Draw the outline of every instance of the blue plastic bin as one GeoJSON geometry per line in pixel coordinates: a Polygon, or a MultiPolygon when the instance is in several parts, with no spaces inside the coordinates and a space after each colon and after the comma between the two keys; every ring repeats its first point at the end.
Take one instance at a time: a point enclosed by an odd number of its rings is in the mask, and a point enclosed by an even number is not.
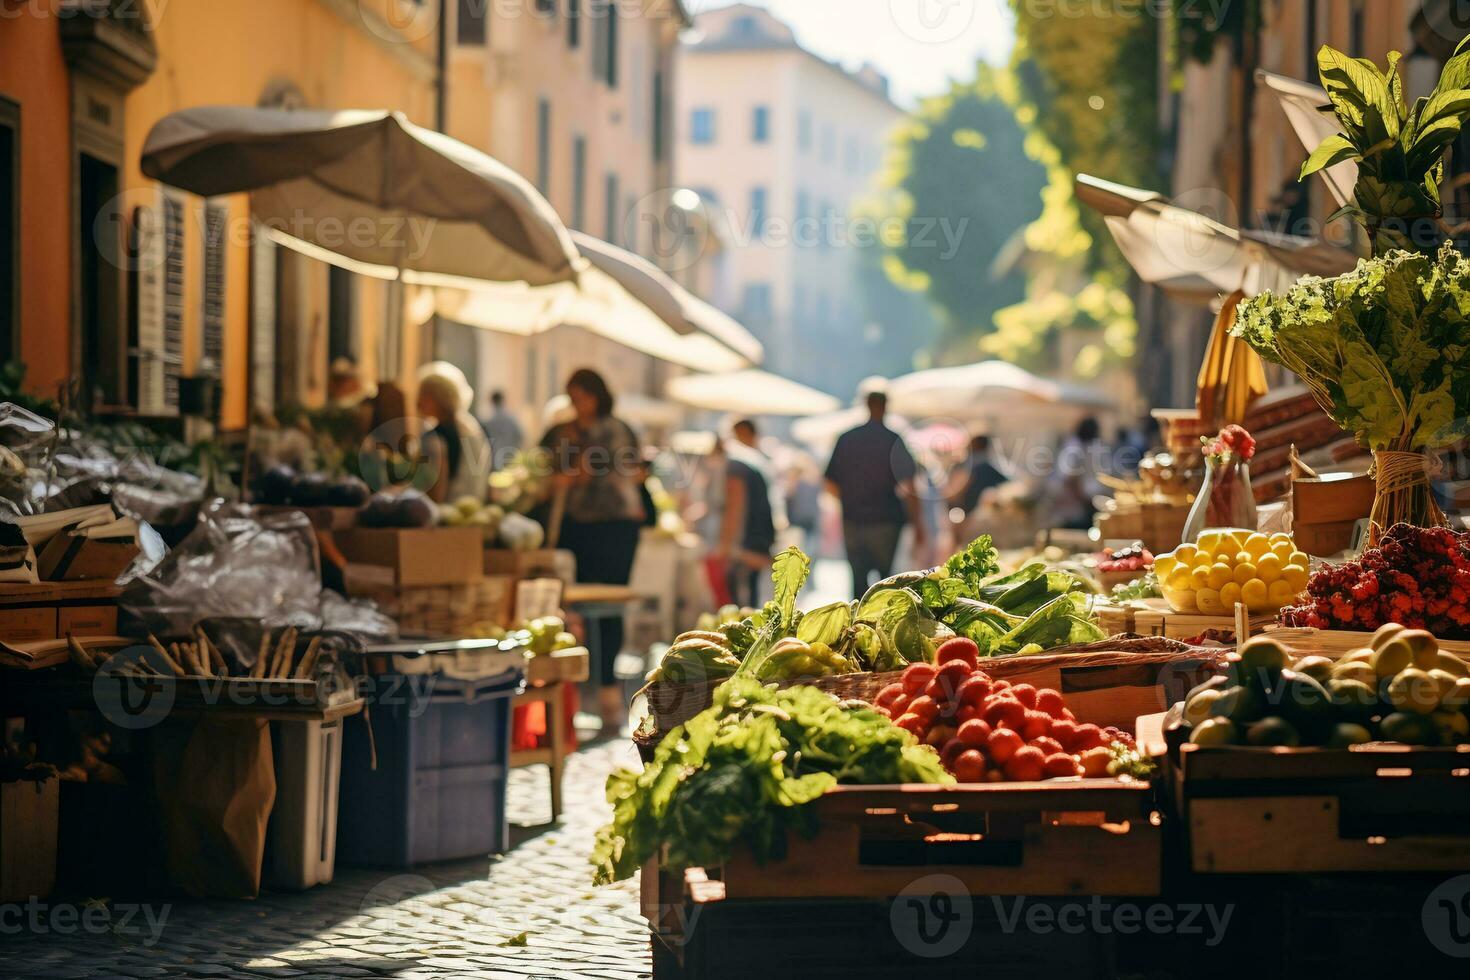
{"type": "Polygon", "coordinates": [[[523,672],[514,669],[488,679],[466,681],[439,675],[379,675],[369,698],[369,712],[348,720],[344,734],[337,844],[337,862],[350,865],[403,868],[426,863],[502,853],[509,848],[506,805],[513,699],[522,686],[523,672]],[[372,751],[375,746],[378,766],[372,769],[372,751]]]}

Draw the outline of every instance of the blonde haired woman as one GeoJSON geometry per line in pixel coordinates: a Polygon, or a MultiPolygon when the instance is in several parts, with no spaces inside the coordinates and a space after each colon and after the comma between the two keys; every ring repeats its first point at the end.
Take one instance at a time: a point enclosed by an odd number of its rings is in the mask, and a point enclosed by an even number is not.
{"type": "Polygon", "coordinates": [[[418,373],[417,409],[427,428],[422,444],[429,484],[424,488],[427,495],[437,503],[468,497],[483,501],[487,495],[492,462],[491,449],[479,423],[467,410],[473,403],[473,393],[462,371],[453,364],[440,361],[425,365],[418,373]]]}

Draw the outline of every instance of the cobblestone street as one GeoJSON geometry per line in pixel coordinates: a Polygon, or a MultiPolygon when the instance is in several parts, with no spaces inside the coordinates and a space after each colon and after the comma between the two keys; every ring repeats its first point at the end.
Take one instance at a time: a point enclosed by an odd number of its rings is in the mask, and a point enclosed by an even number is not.
{"type": "Polygon", "coordinates": [[[126,908],[113,909],[113,928],[83,930],[76,922],[82,910],[47,906],[36,929],[29,914],[0,920],[0,976],[29,978],[316,977],[475,978],[636,980],[650,976],[647,928],[639,914],[637,882],[593,889],[588,859],[593,833],[609,813],[601,794],[606,775],[615,765],[636,765],[636,753],[627,739],[597,744],[568,759],[565,812],[558,824],[539,826],[550,814],[545,772],[541,767],[513,771],[509,794],[513,850],[499,859],[439,865],[402,873],[338,868],[334,883],[297,894],[264,892],[256,902],[177,902],[144,910],[122,923],[126,908]]]}

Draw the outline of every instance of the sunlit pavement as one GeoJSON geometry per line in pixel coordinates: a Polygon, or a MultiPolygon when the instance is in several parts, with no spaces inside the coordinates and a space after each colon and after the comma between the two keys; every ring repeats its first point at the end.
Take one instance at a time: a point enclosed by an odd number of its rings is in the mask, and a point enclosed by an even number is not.
{"type": "MultiPolygon", "coordinates": [[[[84,907],[51,905],[32,915],[22,906],[0,907],[0,977],[93,977],[162,978],[232,977],[575,978],[634,980],[650,976],[647,928],[639,913],[637,881],[593,889],[588,860],[593,834],[610,813],[601,791],[607,773],[617,765],[637,765],[632,743],[622,740],[594,745],[569,758],[565,779],[566,811],[556,825],[539,826],[550,810],[545,771],[539,767],[513,771],[510,787],[513,850],[501,858],[432,866],[401,873],[339,868],[334,883],[297,894],[266,892],[256,901],[178,902],[149,910],[162,927],[155,942],[148,918],[141,911],[113,930],[77,925],[84,907]]],[[[114,925],[130,910],[114,908],[114,925]]]]}

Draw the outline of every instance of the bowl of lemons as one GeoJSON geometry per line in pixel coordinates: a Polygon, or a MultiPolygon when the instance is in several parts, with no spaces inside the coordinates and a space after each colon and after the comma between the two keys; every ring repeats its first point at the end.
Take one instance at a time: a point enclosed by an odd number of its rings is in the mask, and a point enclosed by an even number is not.
{"type": "Polygon", "coordinates": [[[1214,615],[1232,615],[1237,603],[1244,603],[1252,615],[1271,614],[1294,602],[1307,585],[1310,571],[1310,557],[1296,548],[1292,535],[1283,533],[1268,534],[1241,529],[1220,528],[1203,531],[1194,544],[1183,544],[1172,553],[1155,558],[1155,570],[1163,596],[1175,612],[1214,615]]]}

